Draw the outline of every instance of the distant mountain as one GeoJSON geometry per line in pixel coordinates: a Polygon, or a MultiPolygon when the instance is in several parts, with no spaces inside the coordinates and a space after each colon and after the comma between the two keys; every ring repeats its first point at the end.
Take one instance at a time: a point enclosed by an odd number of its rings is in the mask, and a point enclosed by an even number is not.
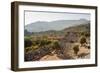
{"type": "Polygon", "coordinates": [[[74,26],[67,28],[66,28],[61,31],[64,31],[67,32],[65,31],[70,32],[74,32],[72,31],[77,32],[86,32],[84,31],[90,32],[90,23],[86,23],[88,24],[83,24],[75,26],[74,26]]]}
{"type": "Polygon", "coordinates": [[[68,32],[90,32],[90,23],[86,23],[88,24],[83,24],[69,27],[66,28],[58,31],[54,30],[43,31],[39,32],[34,32],[32,33],[25,30],[24,33],[26,35],[32,35],[30,34],[39,35],[61,35],[59,36],[64,35],[68,32]]]}
{"type": "Polygon", "coordinates": [[[39,21],[32,23],[29,24],[25,26],[25,29],[30,32],[42,32],[52,30],[59,31],[64,29],[70,27],[83,24],[88,24],[89,22],[90,21],[83,19],[79,19],[81,20],[61,20],[53,21],[49,22],[39,21]]]}

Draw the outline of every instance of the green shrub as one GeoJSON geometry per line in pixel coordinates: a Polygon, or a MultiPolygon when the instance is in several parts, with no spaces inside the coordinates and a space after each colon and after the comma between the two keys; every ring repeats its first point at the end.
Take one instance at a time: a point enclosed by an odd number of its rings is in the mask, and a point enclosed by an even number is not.
{"type": "Polygon", "coordinates": [[[36,46],[32,46],[25,48],[25,53],[28,53],[29,51],[33,51],[40,48],[39,47],[38,45],[34,45],[36,46]]]}
{"type": "Polygon", "coordinates": [[[24,46],[25,48],[28,47],[32,46],[32,42],[29,38],[25,38],[24,41],[24,46]]]}
{"type": "Polygon", "coordinates": [[[51,41],[47,40],[41,40],[40,42],[40,46],[43,46],[48,45],[52,42],[51,41]]]}
{"type": "Polygon", "coordinates": [[[53,48],[56,49],[60,48],[59,42],[57,41],[56,40],[53,44],[53,48]]]}

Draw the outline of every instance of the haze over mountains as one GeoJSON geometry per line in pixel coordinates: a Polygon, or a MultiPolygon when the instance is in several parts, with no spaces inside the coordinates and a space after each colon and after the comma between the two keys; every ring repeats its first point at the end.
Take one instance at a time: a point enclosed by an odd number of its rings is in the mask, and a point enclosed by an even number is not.
{"type": "Polygon", "coordinates": [[[41,32],[53,30],[58,31],[62,30],[66,28],[78,25],[82,25],[80,24],[84,25],[82,24],[87,24],[91,21],[89,21],[85,19],[82,19],[78,20],[58,20],[49,22],[43,21],[39,21],[32,23],[29,24],[25,26],[25,29],[29,32],[41,32]]]}

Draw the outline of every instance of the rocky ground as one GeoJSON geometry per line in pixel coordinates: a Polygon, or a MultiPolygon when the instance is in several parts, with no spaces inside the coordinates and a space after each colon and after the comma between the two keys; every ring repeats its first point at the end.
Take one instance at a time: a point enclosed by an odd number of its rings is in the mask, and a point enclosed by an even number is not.
{"type": "MultiPolygon", "coordinates": [[[[71,59],[89,59],[90,57],[90,49],[84,47],[80,47],[79,50],[78,54],[76,56],[73,51],[74,50],[70,50],[69,53],[65,53],[61,56],[58,55],[62,55],[60,53],[58,54],[54,53],[56,54],[53,53],[52,55],[46,55],[39,60],[43,61],[56,60],[63,60],[63,55],[67,60],[67,55],[69,58],[69,54],[71,58],[72,57],[71,59]]],[[[66,52],[66,51],[65,50],[65,52],[66,52]]]]}

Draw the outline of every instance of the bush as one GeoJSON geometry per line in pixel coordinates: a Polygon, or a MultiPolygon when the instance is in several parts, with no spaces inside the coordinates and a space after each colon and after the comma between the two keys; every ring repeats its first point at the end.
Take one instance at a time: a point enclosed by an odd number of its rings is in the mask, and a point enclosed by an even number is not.
{"type": "Polygon", "coordinates": [[[90,32],[86,32],[85,35],[85,37],[90,37],[90,32]]]}
{"type": "Polygon", "coordinates": [[[81,36],[84,36],[85,32],[80,32],[81,36]]]}
{"type": "Polygon", "coordinates": [[[82,44],[86,43],[86,38],[84,37],[83,36],[80,40],[81,45],[82,44]]]}
{"type": "Polygon", "coordinates": [[[40,46],[43,46],[48,45],[52,42],[51,41],[47,40],[41,40],[40,42],[40,46]]]}
{"type": "Polygon", "coordinates": [[[38,45],[34,45],[36,46],[32,46],[25,48],[25,53],[27,53],[31,51],[33,51],[40,48],[39,47],[38,45]]]}
{"type": "Polygon", "coordinates": [[[25,53],[27,53],[33,49],[31,47],[27,47],[26,49],[25,47],[25,53]]]}
{"type": "Polygon", "coordinates": [[[54,45],[53,48],[56,49],[60,48],[60,46],[58,41],[56,41],[52,44],[54,45]]]}
{"type": "Polygon", "coordinates": [[[25,38],[24,42],[24,46],[25,48],[28,47],[32,46],[32,42],[29,38],[25,38]]]}
{"type": "Polygon", "coordinates": [[[81,32],[81,36],[90,37],[90,32],[81,32]]]}
{"type": "Polygon", "coordinates": [[[77,55],[77,54],[79,50],[79,45],[75,45],[73,48],[75,54],[77,55]]]}

